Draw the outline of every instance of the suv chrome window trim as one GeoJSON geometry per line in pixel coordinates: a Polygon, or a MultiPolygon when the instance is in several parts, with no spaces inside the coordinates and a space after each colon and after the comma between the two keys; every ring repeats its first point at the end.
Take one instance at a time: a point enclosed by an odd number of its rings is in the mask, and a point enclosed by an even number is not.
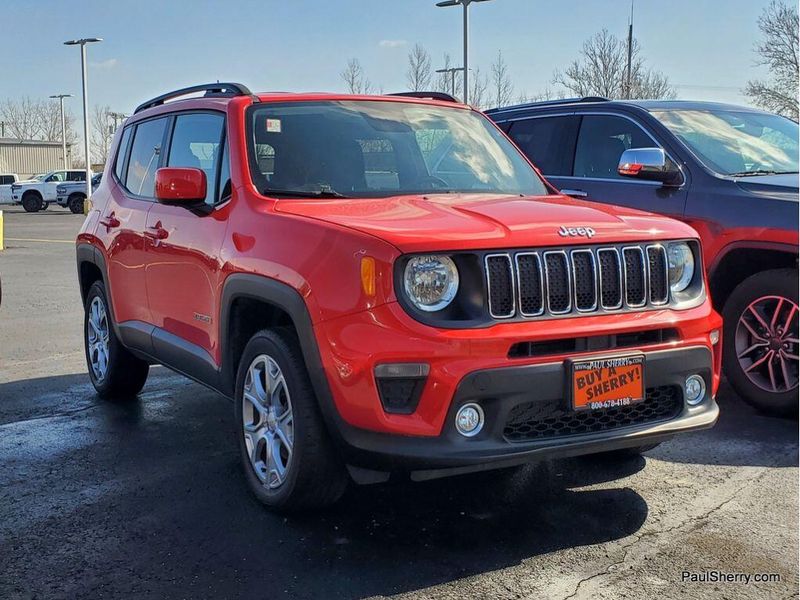
{"type": "MultiPolygon", "coordinates": [[[[510,119],[502,120],[497,124],[537,119],[552,118],[570,116],[610,116],[624,118],[636,125],[657,147],[663,149],[668,159],[674,163],[680,172],[682,180],[675,188],[682,188],[688,181],[681,162],[677,161],[663,144],[658,141],[654,135],[647,128],[634,118],[621,112],[588,110],[590,111],[576,110],[568,112],[551,113],[521,117],[510,119]]],[[[601,181],[629,183],[659,187],[664,186],[660,182],[642,181],[629,178],[605,178],[583,177],[572,175],[565,176],[542,173],[545,178],[566,178],[583,181],[601,181]]],[[[583,124],[582,120],[576,136],[576,142],[580,135],[583,124]]],[[[505,133],[514,141],[513,131],[505,133]]],[[[574,173],[574,155],[572,168],[574,173]]]]}

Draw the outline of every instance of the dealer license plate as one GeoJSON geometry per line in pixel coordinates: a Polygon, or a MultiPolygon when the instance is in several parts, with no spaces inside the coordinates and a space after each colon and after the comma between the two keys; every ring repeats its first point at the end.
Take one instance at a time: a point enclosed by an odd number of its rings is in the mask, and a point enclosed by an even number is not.
{"type": "Polygon", "coordinates": [[[572,406],[574,410],[597,410],[629,405],[644,400],[645,395],[644,376],[644,367],[645,361],[643,355],[631,355],[621,357],[580,360],[571,362],[572,406]]]}

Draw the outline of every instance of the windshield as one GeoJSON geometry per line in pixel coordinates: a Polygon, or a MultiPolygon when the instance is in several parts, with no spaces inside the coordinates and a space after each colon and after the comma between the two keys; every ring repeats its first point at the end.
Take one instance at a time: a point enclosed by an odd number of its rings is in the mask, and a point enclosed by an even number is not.
{"type": "Polygon", "coordinates": [[[798,169],[798,124],[784,117],[771,114],[741,111],[673,110],[653,111],[654,115],[691,149],[704,164],[712,170],[721,174],[742,176],[778,173],[796,173],[798,169]]]}
{"type": "Polygon", "coordinates": [[[256,185],[265,195],[370,197],[422,193],[492,193],[538,195],[549,193],[545,186],[527,162],[499,131],[483,116],[470,110],[409,103],[382,101],[322,101],[255,105],[249,112],[251,169],[256,185]]]}

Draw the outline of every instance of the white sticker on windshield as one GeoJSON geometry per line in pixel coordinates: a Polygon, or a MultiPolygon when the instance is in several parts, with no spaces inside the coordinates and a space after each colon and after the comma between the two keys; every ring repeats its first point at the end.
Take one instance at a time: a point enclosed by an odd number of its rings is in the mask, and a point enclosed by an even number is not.
{"type": "Polygon", "coordinates": [[[272,119],[268,118],[266,121],[267,132],[274,133],[281,133],[281,123],[280,119],[272,119]]]}

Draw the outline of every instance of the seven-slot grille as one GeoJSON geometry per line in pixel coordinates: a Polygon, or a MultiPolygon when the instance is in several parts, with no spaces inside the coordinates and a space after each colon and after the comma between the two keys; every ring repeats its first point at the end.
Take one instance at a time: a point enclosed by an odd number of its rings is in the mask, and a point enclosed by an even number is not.
{"type": "Polygon", "coordinates": [[[665,305],[669,300],[668,263],[665,247],[659,244],[526,251],[488,254],[485,260],[490,315],[497,319],[511,318],[517,315],[527,318],[545,315],[563,315],[665,305]]]}

